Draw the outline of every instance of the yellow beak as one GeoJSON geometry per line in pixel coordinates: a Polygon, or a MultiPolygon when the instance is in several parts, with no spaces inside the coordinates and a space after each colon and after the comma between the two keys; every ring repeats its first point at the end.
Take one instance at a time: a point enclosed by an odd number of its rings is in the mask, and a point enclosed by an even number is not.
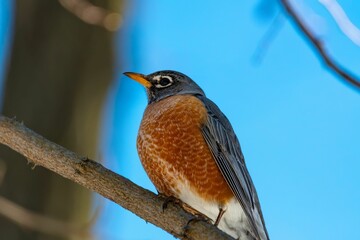
{"type": "Polygon", "coordinates": [[[126,72],[123,74],[134,80],[138,82],[144,86],[144,87],[149,88],[153,85],[147,80],[145,75],[137,73],[130,72],[126,72]]]}

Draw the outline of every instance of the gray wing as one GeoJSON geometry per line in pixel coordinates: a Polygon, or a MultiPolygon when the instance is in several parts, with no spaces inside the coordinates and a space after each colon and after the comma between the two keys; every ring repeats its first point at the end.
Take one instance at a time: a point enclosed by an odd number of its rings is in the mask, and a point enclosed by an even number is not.
{"type": "Polygon", "coordinates": [[[266,236],[269,240],[268,234],[266,229],[257,194],[253,183],[246,167],[244,159],[239,142],[228,119],[212,101],[203,96],[197,96],[204,104],[208,113],[208,119],[202,127],[202,133],[211,151],[220,170],[234,194],[243,208],[254,230],[260,240],[260,238],[254,214],[255,209],[259,213],[266,236]]]}

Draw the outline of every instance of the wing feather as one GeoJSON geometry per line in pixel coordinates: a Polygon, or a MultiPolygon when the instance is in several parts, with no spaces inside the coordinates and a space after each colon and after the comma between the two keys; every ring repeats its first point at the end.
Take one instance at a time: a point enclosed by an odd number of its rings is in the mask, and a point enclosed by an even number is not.
{"type": "Polygon", "coordinates": [[[203,96],[197,96],[204,104],[207,110],[208,114],[207,120],[202,127],[202,133],[212,153],[221,172],[244,210],[255,233],[260,240],[258,225],[255,219],[254,212],[258,213],[262,223],[263,229],[266,235],[267,239],[269,239],[265,226],[263,217],[257,194],[255,188],[245,164],[245,162],[239,142],[234,132],[230,123],[226,117],[212,101],[203,96]]]}

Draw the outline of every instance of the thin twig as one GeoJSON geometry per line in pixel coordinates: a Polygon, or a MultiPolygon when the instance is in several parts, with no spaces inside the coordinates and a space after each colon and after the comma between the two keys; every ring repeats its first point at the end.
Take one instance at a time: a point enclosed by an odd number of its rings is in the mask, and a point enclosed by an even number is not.
{"type": "Polygon", "coordinates": [[[42,166],[91,190],[96,192],[122,206],[145,220],[145,221],[150,222],[177,237],[183,239],[211,239],[209,240],[233,239],[211,224],[203,221],[191,221],[195,217],[187,212],[178,205],[170,203],[163,212],[163,207],[164,199],[145,189],[136,185],[129,180],[107,169],[100,164],[87,158],[81,157],[74,153],[48,140],[34,132],[15,120],[0,116],[0,143],[6,145],[24,156],[36,165],[42,166]]]}
{"type": "Polygon", "coordinates": [[[282,14],[278,13],[275,17],[271,24],[264,35],[261,39],[257,46],[255,50],[252,58],[255,64],[260,64],[264,57],[270,45],[273,41],[279,32],[284,22],[284,18],[282,14]]]}
{"type": "Polygon", "coordinates": [[[282,5],[295,24],[301,31],[310,44],[315,49],[319,56],[325,63],[331,71],[333,73],[346,83],[347,83],[354,87],[358,90],[360,90],[360,80],[347,70],[343,67],[339,65],[336,61],[329,56],[324,47],[322,42],[316,37],[312,33],[299,16],[291,5],[288,0],[281,0],[282,5]]]}

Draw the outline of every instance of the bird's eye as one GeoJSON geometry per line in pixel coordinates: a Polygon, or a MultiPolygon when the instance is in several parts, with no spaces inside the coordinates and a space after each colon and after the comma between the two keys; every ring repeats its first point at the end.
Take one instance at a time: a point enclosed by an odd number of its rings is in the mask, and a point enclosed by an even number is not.
{"type": "Polygon", "coordinates": [[[173,82],[172,78],[169,76],[161,76],[161,77],[157,79],[157,84],[155,84],[155,87],[160,88],[164,88],[170,86],[173,82]]]}
{"type": "Polygon", "coordinates": [[[159,82],[160,85],[165,86],[169,84],[170,82],[171,81],[167,78],[161,78],[159,82]]]}

